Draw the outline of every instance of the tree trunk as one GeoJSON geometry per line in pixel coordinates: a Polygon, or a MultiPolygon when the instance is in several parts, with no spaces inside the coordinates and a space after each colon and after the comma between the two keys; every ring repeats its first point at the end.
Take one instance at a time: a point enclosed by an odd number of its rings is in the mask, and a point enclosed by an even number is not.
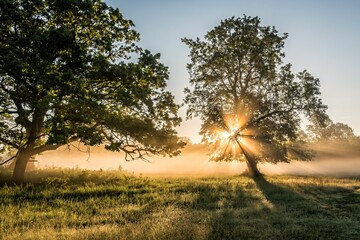
{"type": "Polygon", "coordinates": [[[31,157],[32,157],[28,150],[23,149],[22,151],[21,149],[16,160],[12,178],[13,182],[17,184],[20,184],[24,182],[24,178],[26,167],[31,157]]]}
{"type": "MultiPolygon", "coordinates": [[[[36,156],[38,155],[34,155],[29,159],[26,169],[26,171],[31,170],[36,170],[37,168],[37,163],[36,156]]],[[[13,172],[15,167],[16,161],[16,157],[9,165],[8,167],[7,165],[7,169],[12,171],[13,172]]]]}
{"type": "Polygon", "coordinates": [[[241,150],[245,157],[247,166],[248,173],[250,177],[255,178],[262,177],[262,175],[258,169],[257,167],[257,163],[254,158],[252,158],[250,154],[244,148],[240,142],[236,137],[235,139],[236,141],[241,150]]]}
{"type": "Polygon", "coordinates": [[[257,167],[257,163],[250,157],[246,154],[245,156],[246,158],[246,162],[249,176],[253,178],[261,177],[262,175],[258,169],[257,167]]]}

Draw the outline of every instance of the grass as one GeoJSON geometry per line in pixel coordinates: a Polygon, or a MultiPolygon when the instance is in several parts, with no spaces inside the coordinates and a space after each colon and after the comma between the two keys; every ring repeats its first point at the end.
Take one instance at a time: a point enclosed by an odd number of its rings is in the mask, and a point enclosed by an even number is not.
{"type": "Polygon", "coordinates": [[[289,176],[272,176],[256,181],[244,176],[195,178],[151,178],[131,176],[115,171],[51,170],[45,170],[28,173],[28,183],[21,186],[14,186],[9,181],[10,173],[0,171],[0,239],[174,239],[360,239],[360,178],[303,177],[289,176]]]}

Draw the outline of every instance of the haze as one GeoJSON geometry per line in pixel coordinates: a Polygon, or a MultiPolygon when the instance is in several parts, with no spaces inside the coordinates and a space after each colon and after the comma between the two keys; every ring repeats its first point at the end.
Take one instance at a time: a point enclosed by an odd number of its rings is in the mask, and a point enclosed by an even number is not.
{"type": "MultiPolygon", "coordinates": [[[[210,162],[207,148],[200,144],[196,144],[184,148],[181,155],[173,158],[157,157],[149,158],[150,162],[138,160],[128,162],[124,161],[124,155],[120,153],[109,152],[100,147],[90,147],[90,154],[73,149],[69,151],[66,147],[61,148],[55,151],[49,151],[37,157],[39,168],[55,167],[70,168],[77,168],[95,170],[118,170],[120,165],[122,170],[139,175],[172,177],[177,176],[234,175],[241,174],[245,169],[245,164],[238,162],[210,162]]],[[[360,174],[360,149],[353,147],[347,147],[336,145],[319,144],[313,147],[318,153],[314,161],[304,162],[294,161],[289,164],[285,163],[275,164],[259,164],[260,172],[270,175],[278,174],[301,175],[319,175],[342,176],[351,176],[360,174]]],[[[82,146],[81,150],[86,150],[86,147],[82,146]]]]}
{"type": "MultiPolygon", "coordinates": [[[[105,0],[108,5],[119,8],[126,18],[131,19],[135,24],[135,28],[141,35],[140,46],[162,55],[161,61],[169,67],[170,77],[167,88],[176,96],[176,102],[181,103],[184,96],[183,89],[188,86],[188,74],[185,67],[189,60],[187,47],[179,40],[183,37],[195,38],[203,36],[223,19],[233,16],[240,17],[244,14],[251,16],[260,16],[263,25],[273,25],[281,32],[290,33],[285,45],[286,61],[293,63],[295,72],[306,68],[316,77],[320,79],[323,102],[329,106],[328,112],[333,121],[347,124],[354,129],[355,134],[360,135],[360,112],[358,111],[360,99],[358,92],[360,88],[360,44],[360,29],[357,25],[360,21],[360,1],[353,0],[343,1],[288,1],[280,0],[268,1],[264,0],[248,1],[241,0],[211,1],[198,0],[194,1],[128,0],[121,1],[105,0]]],[[[180,157],[171,158],[154,157],[150,159],[150,163],[141,161],[125,162],[121,153],[107,152],[100,148],[92,147],[90,155],[73,150],[69,152],[65,147],[53,152],[48,152],[38,157],[40,167],[76,167],[90,169],[118,169],[119,164],[124,170],[138,174],[157,175],[239,174],[246,168],[243,163],[209,162],[205,148],[186,147],[180,157]]],[[[273,165],[269,164],[260,165],[260,170],[266,174],[303,174],[352,175],[360,172],[360,155],[358,150],[322,146],[318,146],[319,153],[315,161],[273,165]]],[[[180,109],[180,114],[184,121],[178,129],[179,135],[189,137],[194,142],[200,142],[199,130],[200,120],[186,120],[186,105],[180,109]]]]}

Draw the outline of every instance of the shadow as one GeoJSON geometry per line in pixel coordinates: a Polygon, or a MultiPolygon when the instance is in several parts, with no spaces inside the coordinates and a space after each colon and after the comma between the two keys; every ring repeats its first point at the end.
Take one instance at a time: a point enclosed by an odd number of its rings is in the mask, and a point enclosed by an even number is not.
{"type": "Polygon", "coordinates": [[[194,186],[187,185],[183,190],[198,195],[192,203],[183,205],[184,209],[198,214],[207,213],[209,217],[209,232],[206,239],[329,239],[360,239],[360,213],[356,214],[360,209],[360,200],[357,188],[349,188],[316,183],[312,183],[313,178],[299,178],[299,182],[288,182],[286,177],[275,178],[269,177],[248,178],[241,176],[225,180],[219,179],[215,186],[206,181],[194,186]]]}
{"type": "Polygon", "coordinates": [[[289,188],[291,187],[277,185],[267,181],[265,177],[261,176],[262,177],[254,178],[254,181],[259,189],[267,200],[274,205],[275,209],[280,208],[288,213],[293,214],[290,216],[296,217],[299,212],[299,216],[304,215],[303,208],[300,212],[296,209],[306,206],[306,213],[309,217],[312,214],[327,214],[320,209],[322,208],[317,208],[314,204],[310,204],[305,198],[294,191],[289,188]]]}
{"type": "Polygon", "coordinates": [[[109,176],[111,172],[97,172],[95,176],[90,172],[76,171],[71,173],[55,175],[51,178],[22,186],[0,186],[0,204],[13,211],[27,211],[39,214],[37,219],[29,218],[17,223],[19,227],[25,227],[34,222],[38,224],[45,221],[55,225],[50,228],[59,229],[65,227],[80,229],[97,226],[115,225],[118,229],[135,229],[129,239],[145,239],[136,235],[146,236],[151,229],[154,239],[318,239],[360,239],[360,182],[356,179],[338,179],[302,177],[261,177],[255,179],[243,176],[198,178],[192,179],[152,179],[118,175],[109,176]],[[58,214],[63,214],[64,220],[57,221],[58,214]]]}
{"type": "Polygon", "coordinates": [[[209,180],[205,179],[206,180],[200,182],[195,186],[188,186],[183,190],[189,191],[197,195],[197,198],[188,206],[193,210],[208,210],[215,211],[220,210],[226,208],[234,209],[239,208],[244,208],[248,207],[248,205],[252,198],[251,194],[246,193],[240,184],[241,183],[235,179],[237,178],[220,178],[215,180],[210,178],[209,180]],[[214,181],[218,182],[214,185],[214,181]]]}
{"type": "Polygon", "coordinates": [[[210,218],[208,223],[209,227],[209,232],[205,239],[261,239],[262,233],[257,230],[257,223],[253,222],[254,219],[259,219],[264,215],[268,214],[269,210],[267,207],[262,205],[260,196],[254,193],[253,189],[257,188],[255,184],[250,178],[245,178],[241,176],[236,176],[231,178],[216,180],[216,185],[211,185],[215,182],[203,182],[198,188],[194,188],[194,192],[198,194],[197,199],[189,207],[193,211],[201,213],[206,213],[210,218]]]}
{"type": "Polygon", "coordinates": [[[270,182],[264,177],[260,177],[253,180],[263,195],[273,206],[273,210],[268,218],[273,228],[283,229],[283,231],[274,238],[279,239],[359,239],[360,235],[359,214],[354,214],[351,210],[352,207],[359,209],[360,204],[359,195],[355,194],[353,190],[340,187],[324,186],[320,186],[316,184],[275,184],[270,182]],[[354,204],[349,206],[350,200],[354,204]],[[357,226],[354,231],[355,221],[357,226]]]}

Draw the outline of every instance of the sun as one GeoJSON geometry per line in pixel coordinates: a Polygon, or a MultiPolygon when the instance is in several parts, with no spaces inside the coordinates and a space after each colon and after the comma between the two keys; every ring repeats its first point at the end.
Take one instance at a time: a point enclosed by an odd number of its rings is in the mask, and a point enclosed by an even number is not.
{"type": "Polygon", "coordinates": [[[220,149],[224,149],[221,151],[227,152],[231,151],[232,155],[236,155],[240,151],[241,153],[241,149],[240,145],[243,139],[241,136],[242,134],[242,129],[244,125],[246,122],[245,118],[237,114],[231,114],[233,115],[228,114],[230,115],[224,115],[223,118],[224,122],[224,126],[222,128],[218,127],[213,131],[213,136],[216,142],[216,143],[220,149]]]}
{"type": "Polygon", "coordinates": [[[218,135],[218,137],[222,143],[224,143],[230,140],[232,136],[232,133],[227,131],[221,131],[218,135]]]}
{"type": "Polygon", "coordinates": [[[236,142],[241,142],[242,140],[241,136],[241,132],[239,132],[235,129],[229,130],[231,131],[225,130],[219,131],[217,138],[219,139],[221,144],[229,144],[229,143],[233,145],[237,145],[238,143],[236,142]]]}
{"type": "Polygon", "coordinates": [[[233,139],[234,140],[241,140],[242,130],[244,129],[242,129],[246,123],[246,121],[244,117],[238,114],[234,114],[230,115],[227,115],[223,116],[225,125],[225,127],[221,132],[219,136],[219,138],[224,140],[225,141],[233,139]]]}
{"type": "Polygon", "coordinates": [[[229,114],[223,116],[224,123],[222,127],[216,127],[214,130],[212,135],[214,140],[215,156],[213,159],[219,159],[224,158],[229,160],[242,158],[245,153],[251,151],[251,152],[256,151],[256,145],[254,139],[252,138],[253,132],[246,128],[247,123],[247,119],[245,117],[238,114],[229,114]]]}

